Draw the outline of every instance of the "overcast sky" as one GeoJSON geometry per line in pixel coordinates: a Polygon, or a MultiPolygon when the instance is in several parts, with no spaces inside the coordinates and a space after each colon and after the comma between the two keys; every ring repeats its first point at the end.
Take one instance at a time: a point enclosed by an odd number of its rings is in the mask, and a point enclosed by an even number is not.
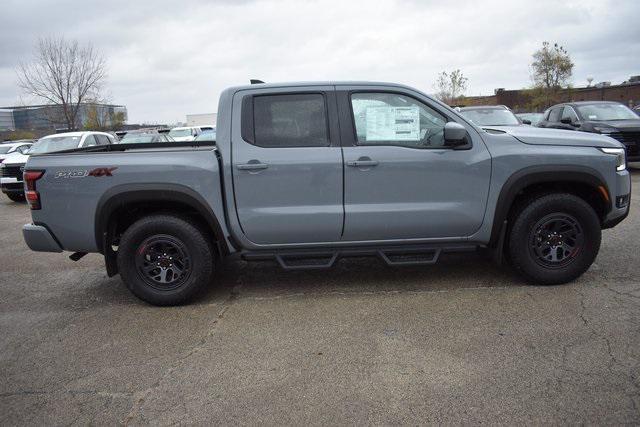
{"type": "Polygon", "coordinates": [[[247,83],[250,78],[258,78],[268,82],[302,80],[372,80],[405,83],[429,93],[434,92],[434,82],[439,71],[460,68],[470,81],[467,95],[491,94],[496,87],[519,88],[529,86],[531,54],[546,40],[563,44],[575,63],[573,85],[584,86],[589,75],[598,81],[620,82],[640,73],[640,0],[573,0],[487,1],[483,0],[425,1],[414,0],[364,1],[231,1],[164,0],[54,1],[2,0],[0,7],[0,107],[30,101],[22,97],[16,84],[15,67],[19,60],[28,60],[38,37],[54,35],[91,43],[103,53],[109,63],[107,87],[113,103],[127,105],[130,123],[185,121],[185,114],[216,112],[219,92],[227,86],[247,83]]]}

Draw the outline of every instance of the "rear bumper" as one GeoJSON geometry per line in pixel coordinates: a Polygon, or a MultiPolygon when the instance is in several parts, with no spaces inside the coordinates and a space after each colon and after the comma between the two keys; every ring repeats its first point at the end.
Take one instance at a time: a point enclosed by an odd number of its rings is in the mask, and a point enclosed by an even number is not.
{"type": "Polygon", "coordinates": [[[31,250],[41,252],[61,252],[63,251],[59,244],[52,234],[44,226],[32,224],[25,224],[23,227],[23,234],[26,244],[31,250]]]}

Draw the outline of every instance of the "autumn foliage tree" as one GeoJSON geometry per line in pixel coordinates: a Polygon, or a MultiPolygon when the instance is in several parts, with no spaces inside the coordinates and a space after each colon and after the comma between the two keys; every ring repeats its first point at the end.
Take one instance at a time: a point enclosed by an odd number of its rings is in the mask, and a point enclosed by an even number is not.
{"type": "Polygon", "coordinates": [[[557,43],[551,44],[545,41],[540,49],[534,52],[531,65],[534,84],[533,94],[534,98],[533,103],[540,107],[547,107],[552,104],[557,102],[560,89],[568,86],[571,78],[574,65],[567,50],[557,43]]]}
{"type": "Polygon", "coordinates": [[[468,80],[459,69],[457,69],[449,73],[444,71],[439,74],[435,86],[437,91],[436,93],[436,97],[443,102],[449,105],[455,105],[458,100],[463,96],[467,88],[467,84],[468,80]]]}

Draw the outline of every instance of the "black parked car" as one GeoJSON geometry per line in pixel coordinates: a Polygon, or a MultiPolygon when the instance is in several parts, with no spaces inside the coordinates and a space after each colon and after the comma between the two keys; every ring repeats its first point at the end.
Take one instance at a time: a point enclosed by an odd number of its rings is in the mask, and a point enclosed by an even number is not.
{"type": "Polygon", "coordinates": [[[616,102],[602,101],[583,101],[558,104],[545,111],[543,119],[538,123],[538,127],[565,129],[604,134],[611,136],[624,144],[627,150],[627,161],[640,161],[640,117],[624,105],[616,102]]]}

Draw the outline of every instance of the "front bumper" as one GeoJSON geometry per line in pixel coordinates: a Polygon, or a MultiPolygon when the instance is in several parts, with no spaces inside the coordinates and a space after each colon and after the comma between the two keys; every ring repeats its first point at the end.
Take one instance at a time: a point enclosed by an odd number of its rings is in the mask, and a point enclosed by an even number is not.
{"type": "Polygon", "coordinates": [[[612,194],[612,210],[605,216],[602,226],[603,229],[614,227],[625,219],[629,213],[631,202],[631,181],[629,172],[626,169],[625,171],[616,173],[616,183],[615,194],[612,194]],[[627,196],[622,207],[618,202],[619,198],[624,196],[627,196]]]}
{"type": "Polygon", "coordinates": [[[17,193],[21,194],[25,192],[24,191],[23,181],[19,181],[15,178],[11,177],[4,177],[0,179],[0,188],[3,193],[17,193]]]}
{"type": "Polygon", "coordinates": [[[39,252],[62,252],[63,250],[55,238],[46,227],[40,225],[30,224],[25,224],[23,227],[23,236],[27,245],[31,250],[39,252]]]}

